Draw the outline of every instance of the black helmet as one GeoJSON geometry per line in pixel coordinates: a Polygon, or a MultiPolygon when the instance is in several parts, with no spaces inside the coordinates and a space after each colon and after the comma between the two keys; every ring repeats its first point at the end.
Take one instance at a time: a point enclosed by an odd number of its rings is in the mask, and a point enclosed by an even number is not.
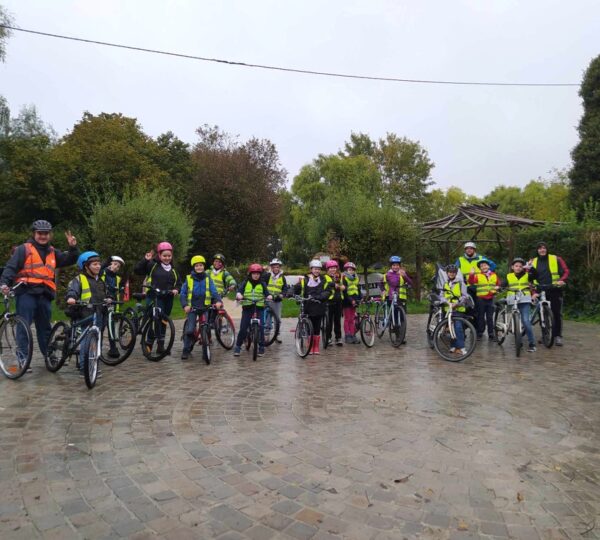
{"type": "Polygon", "coordinates": [[[517,257],[513,259],[511,263],[511,266],[518,262],[519,262],[524,265],[526,264],[526,262],[523,258],[519,257],[517,257]]]}
{"type": "Polygon", "coordinates": [[[446,266],[445,270],[448,274],[448,272],[452,272],[457,273],[458,271],[458,267],[454,264],[450,264],[446,266]]]}
{"type": "Polygon", "coordinates": [[[539,249],[541,247],[548,247],[546,242],[544,241],[539,241],[537,244],[536,249],[539,249]]]}
{"type": "Polygon", "coordinates": [[[49,232],[53,229],[51,223],[45,220],[37,220],[33,222],[31,227],[33,231],[36,231],[49,232]]]}
{"type": "Polygon", "coordinates": [[[225,263],[225,257],[223,254],[219,253],[218,253],[213,256],[213,261],[216,260],[220,260],[224,265],[225,263]]]}

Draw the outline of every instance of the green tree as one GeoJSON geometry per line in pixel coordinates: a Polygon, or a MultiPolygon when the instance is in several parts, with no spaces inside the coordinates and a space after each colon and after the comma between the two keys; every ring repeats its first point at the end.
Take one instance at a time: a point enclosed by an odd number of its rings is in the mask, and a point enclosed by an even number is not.
{"type": "MultiPolygon", "coordinates": [[[[10,34],[10,30],[0,26],[0,62],[4,61],[6,57],[6,42],[10,34]]],[[[9,15],[4,8],[0,4],[0,25],[7,25],[9,26],[13,24],[12,18],[9,15]]]]}
{"type": "Polygon", "coordinates": [[[583,114],[578,127],[580,141],[572,152],[573,165],[569,174],[571,182],[571,201],[581,217],[583,210],[583,203],[589,200],[600,200],[600,55],[591,61],[583,78],[579,93],[583,102],[583,114]]]}

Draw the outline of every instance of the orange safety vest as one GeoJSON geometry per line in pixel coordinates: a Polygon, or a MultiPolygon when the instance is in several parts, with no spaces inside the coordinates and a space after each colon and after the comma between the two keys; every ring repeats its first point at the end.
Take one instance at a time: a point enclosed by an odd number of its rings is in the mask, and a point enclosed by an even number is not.
{"type": "Polygon", "coordinates": [[[26,255],[23,267],[17,274],[15,281],[33,285],[37,285],[41,284],[46,286],[56,292],[55,274],[56,264],[56,260],[54,248],[50,247],[44,264],[37,249],[30,243],[25,244],[26,255]]]}

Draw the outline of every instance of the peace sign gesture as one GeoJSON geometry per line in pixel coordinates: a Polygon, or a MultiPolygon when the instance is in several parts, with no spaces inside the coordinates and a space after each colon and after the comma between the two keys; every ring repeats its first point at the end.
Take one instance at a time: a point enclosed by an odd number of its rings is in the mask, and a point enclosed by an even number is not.
{"type": "Polygon", "coordinates": [[[154,250],[151,249],[151,250],[144,255],[145,259],[149,261],[153,259],[154,255],[154,250]]]}
{"type": "Polygon", "coordinates": [[[70,247],[75,247],[77,244],[77,240],[75,236],[73,235],[72,234],[70,230],[66,230],[68,231],[65,231],[65,236],[70,247]]]}

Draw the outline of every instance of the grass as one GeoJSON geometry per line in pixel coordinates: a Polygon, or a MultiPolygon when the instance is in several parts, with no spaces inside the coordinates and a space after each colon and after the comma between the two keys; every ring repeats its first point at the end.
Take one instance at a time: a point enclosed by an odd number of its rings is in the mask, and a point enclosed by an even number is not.
{"type": "MultiPolygon", "coordinates": [[[[282,309],[282,318],[297,317],[299,313],[299,306],[294,299],[284,299],[282,309]]],[[[409,301],[407,308],[409,314],[417,314],[428,313],[429,307],[429,303],[423,300],[419,302],[413,301],[409,301]]]]}

